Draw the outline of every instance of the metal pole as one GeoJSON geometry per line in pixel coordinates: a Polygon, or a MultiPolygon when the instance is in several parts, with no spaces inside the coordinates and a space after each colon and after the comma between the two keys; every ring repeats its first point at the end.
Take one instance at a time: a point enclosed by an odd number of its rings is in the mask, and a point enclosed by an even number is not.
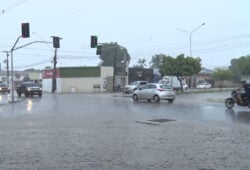
{"type": "Polygon", "coordinates": [[[7,70],[7,86],[9,86],[9,53],[7,51],[7,64],[6,62],[7,70]]]}
{"type": "Polygon", "coordinates": [[[123,97],[125,94],[124,93],[126,82],[126,77],[124,76],[126,76],[125,72],[126,60],[126,54],[125,52],[123,63],[123,97]]]}
{"type": "Polygon", "coordinates": [[[13,50],[11,50],[11,102],[14,102],[14,78],[13,63],[13,50]]]}
{"type": "Polygon", "coordinates": [[[190,57],[192,57],[192,34],[206,24],[204,23],[203,23],[197,27],[190,32],[186,31],[187,30],[177,29],[178,30],[185,33],[189,35],[189,39],[190,49],[190,57]]]}
{"type": "Polygon", "coordinates": [[[117,50],[118,44],[115,48],[115,53],[113,67],[113,92],[115,92],[115,81],[116,67],[116,62],[117,54],[117,50]]]}
{"type": "Polygon", "coordinates": [[[14,78],[13,63],[13,52],[15,49],[15,47],[19,40],[22,36],[19,36],[16,41],[13,47],[12,46],[10,53],[11,51],[11,102],[14,103],[14,78]]]}
{"type": "Polygon", "coordinates": [[[57,48],[55,48],[54,60],[53,58],[54,62],[53,74],[52,85],[52,93],[56,93],[55,92],[57,88],[56,85],[57,87],[56,82],[56,71],[57,57],[57,48]]]}
{"type": "Polygon", "coordinates": [[[190,57],[192,57],[192,35],[190,33],[190,57]]]}

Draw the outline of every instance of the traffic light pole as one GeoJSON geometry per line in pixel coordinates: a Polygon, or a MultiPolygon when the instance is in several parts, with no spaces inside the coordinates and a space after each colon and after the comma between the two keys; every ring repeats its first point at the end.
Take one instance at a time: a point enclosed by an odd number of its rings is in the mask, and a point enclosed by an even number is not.
{"type": "Polygon", "coordinates": [[[13,63],[13,52],[14,50],[18,50],[19,49],[30,45],[36,43],[52,43],[50,42],[40,41],[36,41],[20,46],[15,48],[15,47],[19,40],[22,36],[19,36],[16,41],[14,45],[11,49],[10,51],[11,55],[11,102],[14,103],[14,78],[13,63]]]}
{"type": "Polygon", "coordinates": [[[57,91],[56,78],[56,71],[57,57],[57,48],[55,48],[55,52],[53,61],[54,61],[53,73],[52,86],[52,93],[55,93],[56,89],[57,91]]]}
{"type": "Polygon", "coordinates": [[[15,49],[15,47],[19,40],[22,36],[19,36],[16,41],[12,48],[11,49],[10,53],[11,51],[11,101],[13,104],[14,100],[14,79],[13,64],[13,52],[15,49]]]}

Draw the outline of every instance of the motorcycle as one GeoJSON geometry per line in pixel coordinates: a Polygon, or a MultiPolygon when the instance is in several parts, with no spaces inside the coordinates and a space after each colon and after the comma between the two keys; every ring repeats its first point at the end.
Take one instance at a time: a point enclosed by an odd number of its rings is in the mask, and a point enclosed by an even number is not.
{"type": "Polygon", "coordinates": [[[231,97],[226,99],[225,102],[226,107],[230,109],[234,107],[235,103],[239,106],[248,106],[250,109],[250,96],[243,95],[245,94],[243,90],[242,89],[242,88],[234,90],[233,90],[231,94],[231,97]]]}

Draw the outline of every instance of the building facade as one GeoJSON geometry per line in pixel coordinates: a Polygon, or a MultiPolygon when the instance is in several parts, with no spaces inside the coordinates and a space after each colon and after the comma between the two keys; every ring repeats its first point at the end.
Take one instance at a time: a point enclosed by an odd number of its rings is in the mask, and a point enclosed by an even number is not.
{"type": "MultiPolygon", "coordinates": [[[[80,92],[92,92],[97,90],[101,92],[110,91],[107,87],[111,86],[107,83],[113,83],[108,81],[107,82],[108,77],[113,76],[113,67],[61,67],[56,69],[56,92],[59,93],[80,92]]],[[[52,90],[52,83],[54,72],[53,68],[48,70],[43,70],[42,73],[42,85],[43,91],[47,92],[51,92],[52,90]]]]}

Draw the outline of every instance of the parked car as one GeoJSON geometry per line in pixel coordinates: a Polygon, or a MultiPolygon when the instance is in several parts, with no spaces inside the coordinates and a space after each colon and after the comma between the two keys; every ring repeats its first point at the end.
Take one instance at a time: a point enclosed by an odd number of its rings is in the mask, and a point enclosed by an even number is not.
{"type": "Polygon", "coordinates": [[[3,93],[10,93],[10,91],[9,87],[5,84],[1,83],[0,86],[0,92],[3,93]]]}
{"type": "Polygon", "coordinates": [[[152,99],[155,102],[160,102],[160,100],[168,100],[169,103],[172,103],[175,99],[175,91],[171,86],[164,84],[149,83],[141,87],[134,91],[132,95],[132,99],[135,101],[142,100],[147,100],[149,103],[152,99]]]}
{"type": "Polygon", "coordinates": [[[40,97],[42,96],[42,88],[40,86],[33,82],[22,82],[22,83],[18,85],[16,91],[19,97],[21,97],[22,94],[26,95],[24,96],[26,97],[30,96],[37,95],[40,97]]]}
{"type": "Polygon", "coordinates": [[[198,84],[197,87],[199,89],[207,89],[212,87],[213,86],[209,83],[200,83],[202,84],[198,84]]]}
{"type": "Polygon", "coordinates": [[[132,93],[137,89],[142,86],[148,84],[148,82],[146,81],[135,81],[130,84],[125,86],[124,91],[125,94],[128,94],[132,93]]]}

